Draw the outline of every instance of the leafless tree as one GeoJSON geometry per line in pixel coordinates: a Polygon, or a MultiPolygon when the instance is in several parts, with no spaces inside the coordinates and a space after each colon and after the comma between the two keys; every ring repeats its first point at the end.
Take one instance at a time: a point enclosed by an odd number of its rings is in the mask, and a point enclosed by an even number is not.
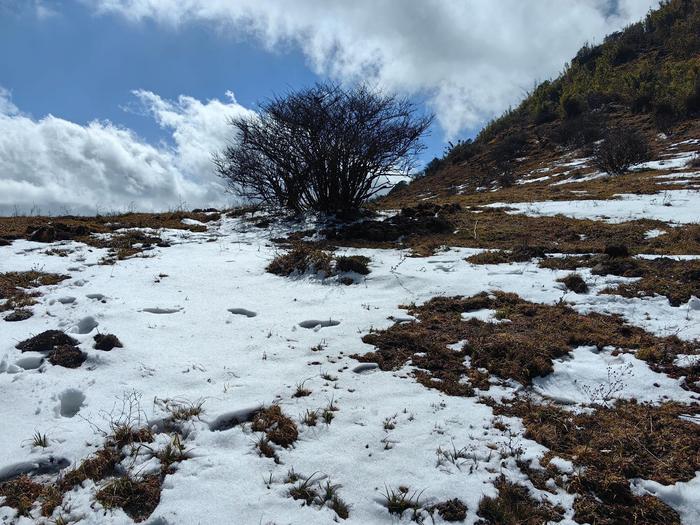
{"type": "Polygon", "coordinates": [[[231,189],[245,198],[298,212],[308,210],[330,213],[344,213],[358,209],[366,200],[387,187],[387,175],[410,172],[418,153],[423,149],[420,139],[432,122],[432,116],[419,116],[414,104],[407,99],[374,91],[365,86],[346,89],[336,83],[323,83],[282,96],[274,97],[261,104],[258,115],[233,118],[230,123],[235,130],[234,138],[225,150],[215,155],[214,160],[219,175],[227,181],[231,189]]]}

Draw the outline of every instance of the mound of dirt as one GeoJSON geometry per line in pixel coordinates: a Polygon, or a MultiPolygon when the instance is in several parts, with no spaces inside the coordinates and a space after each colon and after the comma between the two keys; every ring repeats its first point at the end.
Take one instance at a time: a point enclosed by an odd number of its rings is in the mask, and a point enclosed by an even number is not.
{"type": "Polygon", "coordinates": [[[52,365],[65,367],[66,368],[78,368],[87,359],[87,355],[78,348],[69,344],[65,344],[56,347],[49,355],[49,361],[52,365]]]}
{"type": "Polygon", "coordinates": [[[112,334],[96,334],[94,337],[95,345],[94,343],[94,348],[98,350],[106,351],[110,351],[114,348],[122,348],[123,345],[116,335],[112,334]]]}
{"type": "Polygon", "coordinates": [[[75,346],[80,343],[60,330],[48,330],[26,340],[20,342],[14,347],[24,352],[32,351],[35,352],[51,352],[56,346],[66,345],[75,346]]]}

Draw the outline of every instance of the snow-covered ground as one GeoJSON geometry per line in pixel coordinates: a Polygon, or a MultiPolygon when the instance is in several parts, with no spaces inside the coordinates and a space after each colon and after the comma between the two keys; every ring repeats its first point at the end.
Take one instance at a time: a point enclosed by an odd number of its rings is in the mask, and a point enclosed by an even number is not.
{"type": "Polygon", "coordinates": [[[672,225],[677,224],[694,224],[700,222],[700,191],[694,190],[669,190],[659,193],[650,195],[628,194],[618,194],[616,199],[606,200],[595,199],[587,200],[569,200],[511,203],[494,203],[486,206],[497,208],[502,207],[513,208],[507,213],[516,213],[531,216],[552,216],[561,215],[577,219],[588,219],[601,220],[611,223],[619,223],[641,218],[663,221],[672,225]]]}
{"type": "MultiPolygon", "coordinates": [[[[543,269],[532,263],[475,266],[463,260],[478,250],[448,249],[428,258],[411,258],[399,250],[343,250],[371,257],[371,273],[359,284],[348,286],[311,276],[289,279],[266,273],[265,268],[278,249],[268,240],[285,232],[259,229],[240,219],[223,219],[204,233],[169,231],[163,235],[174,244],[109,266],[96,264],[106,252],[70,241],[61,245],[74,250],[68,258],[45,255],[47,245],[22,241],[0,248],[0,272],[36,269],[67,274],[72,278],[44,289],[31,319],[18,323],[0,322],[0,395],[3,416],[0,437],[0,470],[51,455],[77,463],[101,444],[95,430],[117,414],[126,395],[137,391],[146,417],[154,419],[164,416],[155,399],[204,401],[204,416],[193,422],[185,444],[193,456],[166,477],[160,504],[147,523],[160,524],[193,523],[334,523],[335,513],[291,500],[283,481],[289,470],[341,484],[339,495],[351,506],[347,524],[397,523],[382,504],[382,491],[403,485],[422,492],[426,503],[458,497],[468,505],[467,523],[474,523],[480,498],[497,493],[491,482],[503,472],[528,485],[533,492],[567,509],[565,523],[572,523],[572,496],[538,491],[523,476],[512,457],[497,453],[512,445],[512,438],[493,427],[493,411],[475,398],[449,397],[405,377],[408,370],[393,374],[357,364],[349,355],[373,350],[360,339],[372,329],[384,329],[407,314],[398,305],[425,301],[437,295],[469,295],[494,289],[514,292],[528,300],[552,304],[564,298],[582,312],[619,313],[632,323],[661,335],[675,333],[686,339],[700,338],[700,311],[671,307],[665,297],[631,299],[594,293],[621,278],[585,275],[593,287],[588,295],[568,294],[555,279],[568,273],[543,269]],[[277,450],[281,464],[255,453],[255,436],[245,424],[222,431],[212,430],[217,420],[275,402],[299,424],[300,436],[293,448],[277,450]],[[21,354],[13,345],[30,336],[57,327],[72,334],[89,357],[80,369],[67,369],[40,362],[39,355],[21,354]],[[436,450],[453,446],[467,449],[474,459],[474,469],[436,463],[436,450]],[[322,409],[332,403],[339,408],[332,423],[309,427],[299,423],[305,411],[322,409]],[[105,353],[92,349],[92,336],[98,332],[116,334],[125,346],[105,353]],[[31,447],[34,432],[47,433],[48,449],[31,447]],[[98,325],[87,333],[78,327],[90,316],[98,325]],[[298,384],[312,390],[308,397],[292,397],[298,384]]],[[[553,375],[537,381],[532,390],[543,397],[574,402],[591,402],[591,396],[634,397],[644,400],[691,399],[676,381],[651,371],[642,360],[579,348],[567,359],[556,362],[553,375]],[[644,387],[650,380],[661,385],[653,390],[644,387]]],[[[121,510],[102,512],[92,496],[94,489],[89,482],[67,495],[62,515],[72,523],[131,523],[121,510]]],[[[640,480],[638,489],[656,492],[691,523],[697,523],[697,479],[668,488],[640,480]]],[[[646,216],[657,208],[644,195],[595,207],[592,200],[580,209],[583,216],[611,215],[621,203],[646,216]]],[[[521,422],[508,420],[526,460],[542,456],[544,447],[523,437],[521,422]]],[[[675,193],[670,217],[697,220],[697,210],[675,193]]],[[[536,213],[577,212],[573,203],[541,203],[536,213]]],[[[521,387],[502,385],[491,390],[496,396],[521,387]]],[[[0,513],[8,519],[14,512],[5,506],[0,513]]],[[[490,318],[489,310],[474,315],[490,318]]],[[[629,212],[617,209],[620,219],[629,212]]]]}

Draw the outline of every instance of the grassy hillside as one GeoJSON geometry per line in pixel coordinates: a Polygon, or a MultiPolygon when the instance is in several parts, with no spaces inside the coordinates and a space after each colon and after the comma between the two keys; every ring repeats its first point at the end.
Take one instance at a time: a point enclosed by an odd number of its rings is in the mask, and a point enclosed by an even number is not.
{"type": "Polygon", "coordinates": [[[463,175],[489,181],[514,169],[507,164],[520,156],[542,154],[544,148],[566,150],[585,147],[600,139],[606,127],[624,124],[636,128],[650,136],[659,131],[672,132],[700,115],[700,0],[669,0],[647,15],[645,19],[609,36],[599,45],[584,45],[556,79],[542,82],[515,109],[511,109],[485,126],[474,140],[461,141],[451,146],[441,159],[436,158],[426,167],[425,176],[435,175],[453,166],[461,166],[463,175]]]}

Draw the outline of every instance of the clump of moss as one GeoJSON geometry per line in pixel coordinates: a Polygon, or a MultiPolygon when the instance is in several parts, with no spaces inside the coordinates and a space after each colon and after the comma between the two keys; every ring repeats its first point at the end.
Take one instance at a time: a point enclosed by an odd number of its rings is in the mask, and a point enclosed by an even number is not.
{"type": "Polygon", "coordinates": [[[81,366],[83,362],[87,359],[87,355],[78,348],[78,347],[70,345],[61,345],[54,348],[50,353],[48,359],[52,365],[59,366],[66,368],[77,368],[81,366]]]}

